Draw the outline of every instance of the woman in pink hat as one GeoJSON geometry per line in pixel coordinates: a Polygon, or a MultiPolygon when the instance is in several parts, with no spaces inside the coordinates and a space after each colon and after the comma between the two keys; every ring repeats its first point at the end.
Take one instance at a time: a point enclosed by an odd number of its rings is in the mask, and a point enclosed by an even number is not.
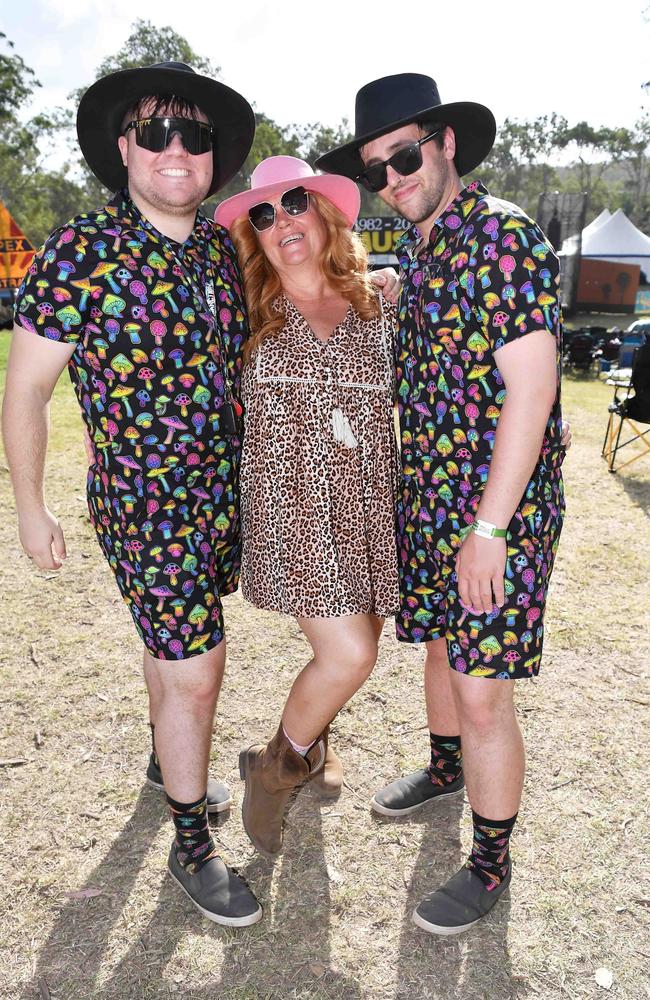
{"type": "Polygon", "coordinates": [[[355,182],[338,175],[316,176],[307,163],[290,156],[274,156],[260,163],[251,177],[251,190],[227,199],[218,206],[214,220],[230,229],[241,262],[251,330],[242,385],[245,419],[241,480],[243,552],[242,585],[244,596],[256,606],[294,616],[312,648],[313,656],[293,683],[277,733],[267,745],[253,745],[240,754],[240,773],[246,784],[243,811],[244,827],[259,851],[273,856],[281,850],[283,815],[292,790],[312,776],[325,795],[338,795],[342,781],[341,765],[328,744],[328,724],[371,674],[384,617],[396,611],[398,591],[394,520],[397,463],[393,416],[392,332],[395,308],[381,299],[368,274],[366,251],[352,229],[361,202],[355,182]]]}

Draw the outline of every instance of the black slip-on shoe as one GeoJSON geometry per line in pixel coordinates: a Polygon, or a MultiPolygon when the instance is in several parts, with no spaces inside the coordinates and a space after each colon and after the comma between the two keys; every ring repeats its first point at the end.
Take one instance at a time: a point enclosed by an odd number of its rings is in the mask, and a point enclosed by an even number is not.
{"type": "Polygon", "coordinates": [[[479,876],[472,870],[464,867],[449,879],[447,883],[420,903],[413,912],[412,918],[415,924],[430,933],[440,935],[451,935],[463,932],[475,924],[491,910],[510,884],[512,868],[511,863],[508,873],[501,884],[489,891],[479,876]]]}
{"type": "Polygon", "coordinates": [[[371,806],[374,811],[382,815],[395,817],[411,814],[435,799],[464,793],[464,778],[462,772],[455,781],[446,785],[438,785],[432,782],[426,769],[422,769],[402,777],[381,789],[375,794],[371,801],[371,806]]]}
{"type": "MultiPolygon", "coordinates": [[[[207,810],[208,814],[221,813],[231,808],[232,800],[228,786],[212,778],[208,778],[207,793],[207,810]]],[[[164,783],[161,770],[152,753],[150,756],[146,776],[147,783],[153,787],[164,791],[164,783]]]]}
{"type": "Polygon", "coordinates": [[[245,927],[256,923],[263,917],[263,909],[243,878],[231,869],[220,858],[213,858],[206,862],[195,874],[189,874],[178,862],[174,845],[171,847],[168,862],[170,875],[186,894],[197,909],[207,918],[221,925],[233,927],[245,927]]]}

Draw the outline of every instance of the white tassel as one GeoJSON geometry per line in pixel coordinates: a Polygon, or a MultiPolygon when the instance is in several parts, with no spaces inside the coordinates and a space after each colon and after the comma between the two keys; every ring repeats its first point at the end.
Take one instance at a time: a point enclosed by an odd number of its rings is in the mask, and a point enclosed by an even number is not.
{"type": "Polygon", "coordinates": [[[349,448],[356,448],[358,443],[352,431],[348,417],[338,408],[334,408],[331,415],[332,430],[335,440],[349,448]]]}

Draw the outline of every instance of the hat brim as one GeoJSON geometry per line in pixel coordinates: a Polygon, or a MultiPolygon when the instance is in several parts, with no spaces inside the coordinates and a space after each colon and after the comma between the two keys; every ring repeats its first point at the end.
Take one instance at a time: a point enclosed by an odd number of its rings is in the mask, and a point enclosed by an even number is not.
{"type": "Polygon", "coordinates": [[[360,149],[369,142],[381,136],[417,121],[437,119],[453,128],[456,138],[456,155],[454,160],[458,174],[462,176],[472,171],[486,158],[493,146],[496,134],[496,122],[493,114],[486,106],[473,102],[456,102],[436,105],[356,138],[319,157],[315,167],[328,173],[337,173],[355,179],[363,169],[364,165],[360,155],[360,149]]]}
{"type": "Polygon", "coordinates": [[[352,227],[358,217],[360,206],[360,193],[355,183],[346,176],[329,175],[290,178],[234,195],[220,203],[217,207],[214,218],[217,223],[229,229],[235,220],[247,214],[250,208],[265,201],[274,194],[279,194],[298,186],[323,195],[339,209],[352,227]]]}
{"type": "Polygon", "coordinates": [[[117,143],[125,113],[142,97],[170,94],[183,98],[200,108],[209,119],[215,131],[212,184],[206,198],[230,181],[243,164],[251,148],[255,130],[255,120],[252,108],[240,94],[223,84],[193,72],[159,67],[145,67],[117,72],[100,79],[87,90],[81,99],[77,116],[77,132],[80,148],[88,165],[97,178],[112,192],[127,185],[127,170],[123,164],[117,143]]]}

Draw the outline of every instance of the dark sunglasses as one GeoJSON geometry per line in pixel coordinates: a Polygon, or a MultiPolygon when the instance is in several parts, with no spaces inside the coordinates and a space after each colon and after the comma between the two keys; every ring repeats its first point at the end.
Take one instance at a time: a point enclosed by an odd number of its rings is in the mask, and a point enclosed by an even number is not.
{"type": "Polygon", "coordinates": [[[178,134],[185,149],[190,155],[198,155],[212,150],[213,131],[211,126],[207,123],[193,119],[180,117],[154,117],[130,121],[124,130],[125,135],[133,128],[137,145],[153,152],[160,152],[167,148],[176,134],[178,134]]]}
{"type": "MultiPolygon", "coordinates": [[[[287,216],[294,217],[304,214],[308,211],[310,203],[308,192],[300,185],[284,192],[280,198],[280,206],[287,216]]],[[[269,202],[263,202],[250,208],[248,214],[249,219],[254,228],[259,232],[270,230],[276,223],[276,210],[274,205],[269,202]]]]}
{"type": "Polygon", "coordinates": [[[386,167],[391,166],[400,176],[407,176],[417,171],[423,164],[421,146],[443,131],[443,127],[418,140],[401,147],[386,160],[368,165],[355,179],[366,187],[370,192],[377,193],[387,186],[388,180],[386,167]]]}

